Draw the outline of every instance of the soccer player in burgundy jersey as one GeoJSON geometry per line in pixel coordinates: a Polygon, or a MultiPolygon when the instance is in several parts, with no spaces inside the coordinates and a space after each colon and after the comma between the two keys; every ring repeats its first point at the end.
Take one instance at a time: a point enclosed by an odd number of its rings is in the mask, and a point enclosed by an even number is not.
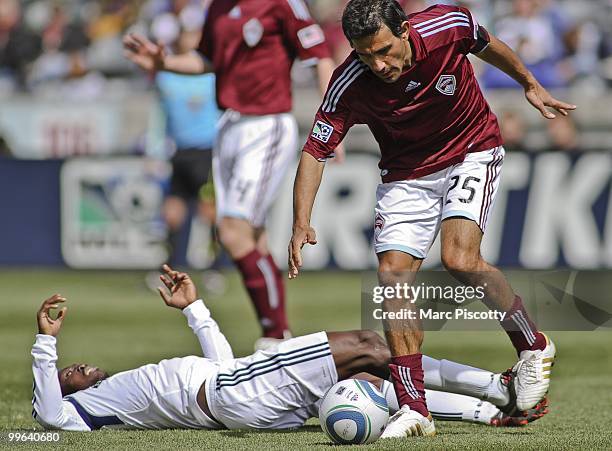
{"type": "MultiPolygon", "coordinates": [[[[296,277],[302,263],[301,246],[316,243],[315,231],[310,225],[310,216],[325,162],[353,124],[367,124],[380,146],[382,183],[378,186],[374,243],[379,262],[379,279],[381,284],[411,283],[437,234],[441,230],[442,261],[446,269],[464,284],[484,288],[486,306],[507,315],[501,323],[517,351],[519,361],[514,368],[519,409],[527,409],[536,404],[548,391],[550,372],[555,353],[554,344],[538,330],[501,272],[482,259],[480,245],[498,185],[504,154],[498,124],[479,87],[467,55],[471,53],[506,72],[524,87],[527,100],[549,120],[556,116],[546,108],[551,107],[565,115],[576,106],[555,100],[525,67],[513,51],[478,24],[466,8],[436,5],[408,17],[395,0],[350,0],[344,12],[341,25],[354,50],[334,74],[303,152],[295,181],[293,234],[289,247],[289,278],[296,277]]],[[[402,409],[391,420],[383,437],[436,434],[425,402],[421,348],[423,334],[420,320],[398,320],[387,314],[383,323],[393,357],[390,370],[402,409]]],[[[415,308],[407,299],[392,298],[382,303],[386,313],[415,308]]]]}
{"type": "Polygon", "coordinates": [[[161,70],[186,74],[198,74],[215,71],[218,106],[225,111],[219,125],[219,133],[213,155],[213,168],[220,240],[242,274],[245,285],[257,312],[265,337],[277,339],[286,337],[289,329],[285,312],[285,292],[283,278],[268,249],[265,230],[265,218],[297,149],[297,126],[290,112],[292,107],[290,70],[296,57],[306,64],[316,65],[321,91],[324,92],[334,67],[321,28],[313,21],[303,0],[214,0],[210,5],[197,51],[173,55],[165,53],[165,49],[140,36],[129,34],[124,39],[127,57],[146,70],[152,71],[161,70]]]}

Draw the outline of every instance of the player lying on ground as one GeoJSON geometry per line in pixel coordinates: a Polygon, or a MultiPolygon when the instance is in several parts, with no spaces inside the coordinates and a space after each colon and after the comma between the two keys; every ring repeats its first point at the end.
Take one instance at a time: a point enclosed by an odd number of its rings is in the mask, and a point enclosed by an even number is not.
{"type": "MultiPolygon", "coordinates": [[[[55,320],[50,313],[67,300],[56,294],[43,303],[37,315],[39,331],[32,351],[34,380],[33,417],[44,427],[76,431],[89,431],[108,426],[144,429],[189,428],[207,429],[240,428],[281,429],[302,426],[307,419],[318,415],[318,403],[328,389],[339,380],[354,377],[366,378],[376,383],[388,399],[391,408],[399,408],[392,384],[388,382],[390,353],[382,338],[372,331],[317,333],[288,340],[279,344],[276,350],[260,351],[243,358],[234,358],[232,349],[202,301],[197,299],[196,289],[188,275],[166,268],[162,280],[170,292],[160,289],[160,293],[166,304],[182,310],[201,345],[205,358],[194,356],[170,359],[110,376],[99,368],[85,364],[75,364],[57,371],[56,337],[65,319],[66,307],[61,308],[55,320]]],[[[529,413],[519,413],[514,417],[502,413],[495,405],[509,411],[514,408],[513,374],[496,374],[448,361],[425,358],[425,376],[427,387],[475,396],[430,391],[428,400],[430,410],[441,418],[510,426],[523,425],[546,414],[545,402],[529,413]]]]}

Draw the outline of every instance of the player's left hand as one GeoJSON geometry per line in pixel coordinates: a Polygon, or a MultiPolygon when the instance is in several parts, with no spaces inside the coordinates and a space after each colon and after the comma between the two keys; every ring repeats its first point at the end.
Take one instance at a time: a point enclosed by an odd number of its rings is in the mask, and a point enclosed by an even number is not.
{"type": "Polygon", "coordinates": [[[564,116],[567,116],[571,110],[575,110],[578,106],[560,101],[554,98],[540,83],[536,82],[529,87],[525,89],[525,97],[535,108],[539,110],[543,117],[550,119],[556,118],[556,115],[547,108],[552,108],[556,110],[564,116]]]}
{"type": "Polygon", "coordinates": [[[67,307],[63,307],[59,311],[57,316],[54,320],[51,315],[51,310],[58,308],[60,304],[67,300],[60,294],[56,294],[44,301],[37,313],[38,333],[44,335],[48,335],[56,337],[60,330],[67,311],[67,307]]]}
{"type": "Polygon", "coordinates": [[[302,265],[302,260],[301,249],[306,244],[314,245],[317,243],[315,230],[310,226],[300,226],[294,225],[293,229],[293,233],[288,249],[288,265],[289,269],[288,274],[288,278],[291,279],[298,278],[299,270],[302,265]]]}
{"type": "Polygon", "coordinates": [[[162,268],[165,274],[160,276],[160,279],[164,284],[168,291],[161,287],[157,288],[161,297],[168,306],[182,310],[197,300],[197,291],[195,285],[188,274],[176,271],[164,264],[162,268]]]}

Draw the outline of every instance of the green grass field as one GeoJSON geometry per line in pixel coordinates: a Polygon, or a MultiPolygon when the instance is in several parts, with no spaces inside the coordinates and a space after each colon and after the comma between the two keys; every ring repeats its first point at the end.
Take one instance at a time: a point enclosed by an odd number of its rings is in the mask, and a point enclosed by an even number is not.
{"type": "MultiPolygon", "coordinates": [[[[144,288],[142,272],[96,272],[25,270],[1,270],[0,275],[0,344],[0,448],[8,445],[7,431],[40,429],[30,417],[31,382],[30,349],[36,329],[35,312],[43,299],[56,292],[64,294],[69,300],[69,310],[59,341],[60,365],[80,361],[96,364],[112,373],[166,358],[199,353],[199,346],[180,313],[165,306],[155,295],[144,288]]],[[[521,429],[499,429],[461,423],[437,422],[438,435],[434,438],[376,442],[367,449],[413,448],[442,449],[489,449],[493,447],[539,449],[612,449],[612,361],[609,350],[612,337],[611,332],[552,332],[559,351],[550,393],[551,413],[541,420],[521,429]]],[[[330,442],[321,431],[315,419],[303,428],[289,432],[216,431],[100,431],[92,433],[63,433],[58,447],[88,449],[173,449],[180,448],[223,449],[282,449],[295,448],[328,449],[330,442]]],[[[359,328],[360,275],[348,273],[319,273],[304,275],[289,284],[289,315],[295,333],[299,334],[322,330],[342,330],[359,328]]],[[[429,332],[426,337],[424,352],[439,358],[448,358],[494,370],[504,369],[514,363],[515,355],[503,332],[429,332]]],[[[207,302],[238,356],[250,353],[258,332],[255,318],[236,275],[228,274],[228,292],[222,297],[211,297],[207,302]]],[[[35,447],[50,448],[50,444],[40,444],[35,447]]]]}

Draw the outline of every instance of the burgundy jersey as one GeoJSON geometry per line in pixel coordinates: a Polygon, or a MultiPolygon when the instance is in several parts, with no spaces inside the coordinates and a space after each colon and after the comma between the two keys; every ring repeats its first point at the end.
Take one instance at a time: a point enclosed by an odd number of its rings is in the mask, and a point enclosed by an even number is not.
{"type": "Polygon", "coordinates": [[[222,109],[232,109],[244,114],[261,115],[288,112],[292,109],[290,69],[296,58],[313,62],[330,55],[321,28],[313,21],[303,0],[214,0],[208,12],[198,50],[213,64],[216,76],[218,105],[222,109]]]}
{"type": "Polygon", "coordinates": [[[387,182],[422,177],[463,161],[467,153],[490,149],[502,144],[497,120],[483,96],[467,56],[470,51],[482,50],[483,35],[486,44],[489,38],[485,29],[480,29],[467,9],[452,6],[438,5],[409,16],[410,28],[409,39],[413,52],[413,65],[405,70],[396,82],[388,84],[376,77],[354,52],[335,71],[322,104],[317,113],[311,134],[303,150],[321,160],[329,157],[353,124],[367,124],[381,148],[380,166],[382,181],[387,182]]]}

